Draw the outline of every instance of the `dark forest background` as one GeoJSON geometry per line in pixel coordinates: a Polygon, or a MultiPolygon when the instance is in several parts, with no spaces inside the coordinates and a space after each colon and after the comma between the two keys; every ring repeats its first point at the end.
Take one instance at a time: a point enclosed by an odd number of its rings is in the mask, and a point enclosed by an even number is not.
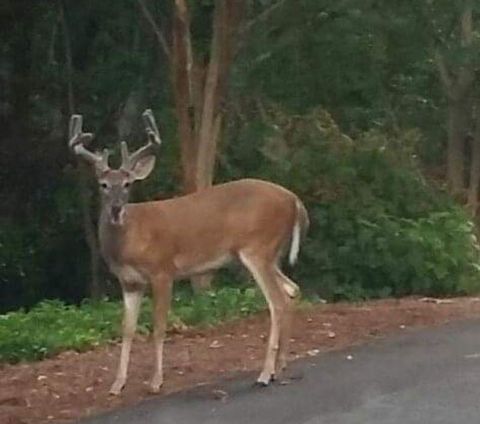
{"type": "MultiPolygon", "coordinates": [[[[95,149],[106,146],[117,153],[120,139],[139,146],[144,140],[140,116],[144,109],[153,108],[164,140],[153,177],[136,189],[135,199],[162,198],[196,190],[215,182],[250,176],[276,181],[297,192],[307,204],[313,223],[295,276],[310,293],[332,300],[405,295],[413,293],[442,295],[467,293],[479,289],[479,260],[475,224],[477,216],[480,175],[480,5],[472,0],[247,0],[243,1],[209,0],[81,0],[1,0],[0,9],[0,312],[33,305],[46,297],[72,302],[115,294],[115,285],[98,256],[95,233],[97,199],[95,184],[68,152],[66,131],[70,114],[83,113],[85,129],[96,133],[95,149]]],[[[240,284],[245,277],[234,270],[217,275],[215,284],[240,284]]],[[[209,280],[193,283],[208,287],[209,280]]]]}

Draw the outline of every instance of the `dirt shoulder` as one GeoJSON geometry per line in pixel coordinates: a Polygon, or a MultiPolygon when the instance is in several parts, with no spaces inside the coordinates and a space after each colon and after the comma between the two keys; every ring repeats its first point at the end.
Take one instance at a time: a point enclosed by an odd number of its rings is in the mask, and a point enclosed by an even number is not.
{"type": "MultiPolygon", "coordinates": [[[[0,367],[0,422],[7,424],[23,424],[51,422],[61,423],[96,414],[123,406],[132,405],[148,397],[148,383],[153,367],[153,350],[148,340],[139,338],[134,345],[128,383],[121,397],[108,396],[108,388],[113,380],[119,352],[119,344],[107,345],[86,353],[66,352],[54,358],[40,362],[0,367]]],[[[386,300],[352,304],[321,305],[297,310],[290,348],[291,359],[344,348],[409,328],[439,325],[454,320],[480,318],[480,298],[454,299],[446,303],[427,302],[412,298],[399,300],[386,300]]],[[[165,375],[165,384],[160,396],[198,385],[205,384],[241,371],[259,370],[262,364],[268,328],[268,314],[262,313],[250,318],[229,323],[214,328],[189,330],[178,334],[170,334],[166,344],[165,375]]]]}

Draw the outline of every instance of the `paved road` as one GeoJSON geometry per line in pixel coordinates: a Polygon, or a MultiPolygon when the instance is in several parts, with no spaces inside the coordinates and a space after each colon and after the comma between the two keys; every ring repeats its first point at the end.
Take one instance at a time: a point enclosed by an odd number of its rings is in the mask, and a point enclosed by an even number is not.
{"type": "Polygon", "coordinates": [[[161,399],[151,399],[136,407],[82,422],[82,424],[254,424],[442,424],[480,424],[480,321],[471,321],[432,330],[410,331],[398,336],[341,352],[335,352],[300,361],[293,365],[293,376],[297,378],[286,385],[277,384],[268,388],[253,388],[251,382],[253,377],[219,385],[229,395],[224,401],[213,399],[212,388],[197,390],[188,393],[161,399]],[[349,361],[347,355],[353,355],[349,361]]]}

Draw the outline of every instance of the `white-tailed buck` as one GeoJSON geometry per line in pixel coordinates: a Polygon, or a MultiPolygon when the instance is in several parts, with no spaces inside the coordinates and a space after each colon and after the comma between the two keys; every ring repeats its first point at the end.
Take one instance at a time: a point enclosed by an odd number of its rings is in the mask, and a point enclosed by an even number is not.
{"type": "Polygon", "coordinates": [[[73,152],[93,165],[98,182],[101,198],[101,208],[99,222],[99,240],[102,254],[112,273],[117,276],[122,287],[124,302],[123,338],[117,376],[109,392],[117,395],[125,385],[130,352],[142,296],[147,285],[151,284],[154,306],[154,339],[156,359],[151,388],[156,393],[163,383],[162,363],[167,314],[174,280],[216,269],[233,259],[238,259],[250,272],[266,297],[271,315],[271,326],[264,365],[257,382],[266,386],[286,365],[293,300],[299,295],[299,287],[281,272],[279,264],[283,252],[288,249],[290,263],[295,263],[299,251],[300,241],[308,226],[308,216],[305,208],[296,195],[280,186],[260,180],[246,179],[213,186],[196,193],[168,200],[128,203],[130,188],[135,181],[145,179],[153,169],[155,161],[154,150],[161,144],[160,135],[151,111],[147,110],[143,113],[148,139],[147,144],[130,155],[125,141],[121,143],[122,164],[118,170],[111,169],[108,164],[108,150],[98,155],[85,147],[93,138],[92,134],[82,132],[82,117],[76,114],[71,117],[69,129],[69,145],[73,152]]]}

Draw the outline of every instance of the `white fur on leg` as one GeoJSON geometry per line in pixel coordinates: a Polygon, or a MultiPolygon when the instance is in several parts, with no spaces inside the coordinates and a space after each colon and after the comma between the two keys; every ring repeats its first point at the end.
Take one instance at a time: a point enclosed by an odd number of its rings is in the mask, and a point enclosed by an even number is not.
{"type": "Polygon", "coordinates": [[[282,281],[282,286],[289,297],[293,299],[297,297],[300,291],[299,286],[289,279],[284,279],[284,281],[282,281]]]}
{"type": "Polygon", "coordinates": [[[114,395],[118,395],[125,385],[127,377],[127,373],[130,354],[132,342],[135,331],[143,293],[138,291],[132,292],[123,291],[124,303],[124,316],[123,331],[122,344],[119,364],[115,381],[111,387],[110,394],[114,395]]]}
{"type": "Polygon", "coordinates": [[[155,373],[150,384],[150,388],[152,393],[158,393],[163,385],[163,354],[164,336],[159,340],[155,340],[156,369],[155,373]]]}
{"type": "Polygon", "coordinates": [[[267,284],[262,275],[253,262],[245,255],[241,252],[238,253],[241,261],[247,268],[249,270],[260,287],[267,301],[269,307],[271,319],[270,335],[269,336],[267,350],[263,369],[258,378],[256,383],[266,386],[275,378],[275,369],[276,357],[279,349],[280,329],[278,324],[280,319],[277,308],[272,299],[267,284]]]}

